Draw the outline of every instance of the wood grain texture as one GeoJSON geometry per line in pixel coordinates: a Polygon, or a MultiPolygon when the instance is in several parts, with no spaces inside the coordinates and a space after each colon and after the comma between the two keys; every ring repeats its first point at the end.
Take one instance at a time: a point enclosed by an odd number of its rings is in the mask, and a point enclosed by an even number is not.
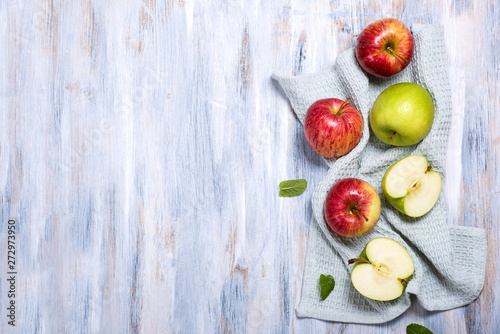
{"type": "Polygon", "coordinates": [[[499,221],[500,193],[500,99],[500,4],[497,0],[473,1],[362,0],[350,1],[227,1],[149,0],[117,1],[7,0],[0,2],[1,129],[0,136],[0,259],[1,333],[387,333],[403,333],[408,323],[417,322],[438,333],[500,333],[499,221]],[[339,53],[354,45],[355,38],[366,24],[383,17],[395,17],[410,25],[416,21],[444,25],[454,110],[447,171],[450,213],[449,224],[482,227],[488,229],[488,261],[485,286],[481,296],[471,305],[445,312],[427,312],[417,302],[402,316],[384,325],[366,326],[297,318],[294,310],[299,301],[310,220],[312,191],[325,174],[328,167],[310,149],[281,89],[270,77],[273,72],[294,75],[316,72],[330,67],[339,53]],[[6,240],[8,218],[17,221],[17,316],[15,329],[7,324],[6,240]],[[296,198],[279,198],[279,181],[300,178],[309,180],[307,192],[296,198]]]}

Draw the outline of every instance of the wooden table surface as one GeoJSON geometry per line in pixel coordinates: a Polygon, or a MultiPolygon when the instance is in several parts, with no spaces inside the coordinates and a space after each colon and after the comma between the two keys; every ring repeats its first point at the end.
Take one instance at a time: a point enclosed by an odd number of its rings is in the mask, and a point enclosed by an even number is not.
{"type": "Polygon", "coordinates": [[[290,1],[90,0],[1,0],[0,5],[0,92],[1,282],[0,333],[404,333],[407,324],[417,322],[437,333],[500,333],[500,233],[498,228],[500,200],[500,25],[500,2],[496,0],[472,1],[363,0],[347,1],[290,1]],[[300,298],[308,232],[310,227],[312,191],[327,172],[326,163],[307,146],[302,129],[280,87],[270,79],[273,72],[296,75],[321,71],[333,65],[338,54],[354,45],[355,37],[367,24],[384,17],[395,17],[408,25],[419,22],[444,25],[448,55],[454,114],[448,156],[449,224],[482,227],[488,231],[488,256],[485,286],[479,298],[468,306],[444,312],[428,312],[414,300],[412,307],[396,320],[380,325],[357,325],[298,318],[294,312],[300,298]],[[284,179],[306,178],[310,186],[299,198],[279,198],[277,185],[284,179]],[[15,268],[8,267],[10,225],[15,225],[15,268]],[[9,324],[10,302],[15,301],[15,328],[9,324]],[[14,298],[9,296],[12,289],[10,270],[14,268],[14,298]]]}

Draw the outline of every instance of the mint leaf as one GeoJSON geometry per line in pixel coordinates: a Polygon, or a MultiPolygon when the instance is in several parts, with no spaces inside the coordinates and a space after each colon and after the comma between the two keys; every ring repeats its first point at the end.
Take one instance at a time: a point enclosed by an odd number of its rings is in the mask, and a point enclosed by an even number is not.
{"type": "Polygon", "coordinates": [[[408,325],[406,329],[406,333],[409,334],[433,334],[433,332],[423,326],[418,324],[413,323],[409,325],[408,325]]]}
{"type": "Polygon", "coordinates": [[[292,197],[297,196],[303,193],[307,187],[307,181],[304,179],[298,179],[296,180],[291,180],[283,181],[279,184],[280,190],[280,195],[283,197],[292,197]]]}
{"type": "Polygon", "coordinates": [[[322,300],[325,300],[332,291],[333,291],[335,284],[334,278],[330,275],[324,276],[326,275],[321,274],[320,277],[321,297],[322,300]]]}

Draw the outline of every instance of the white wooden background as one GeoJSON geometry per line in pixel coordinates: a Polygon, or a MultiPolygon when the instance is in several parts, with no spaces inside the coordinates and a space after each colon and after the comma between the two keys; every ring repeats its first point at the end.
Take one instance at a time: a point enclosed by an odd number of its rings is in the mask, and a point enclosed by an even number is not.
{"type": "Polygon", "coordinates": [[[260,1],[122,0],[118,1],[0,0],[0,246],[0,333],[404,333],[407,324],[417,322],[438,333],[500,333],[499,275],[500,139],[500,1],[375,0],[307,1],[292,0],[260,1]],[[489,255],[485,286],[480,298],[469,306],[445,312],[427,312],[417,303],[398,319],[382,325],[366,326],[297,318],[294,311],[299,300],[310,219],[312,190],[326,173],[326,165],[306,144],[302,130],[278,84],[270,79],[272,73],[293,74],[312,73],[330,67],[339,53],[354,45],[354,37],[369,23],[383,17],[396,17],[408,25],[417,22],[440,24],[445,28],[454,106],[454,119],[447,174],[456,197],[450,197],[450,224],[487,228],[489,255]],[[15,219],[17,226],[16,328],[7,324],[7,219],[15,219]],[[304,177],[310,184],[303,196],[287,199],[278,196],[279,181],[304,177]]]}

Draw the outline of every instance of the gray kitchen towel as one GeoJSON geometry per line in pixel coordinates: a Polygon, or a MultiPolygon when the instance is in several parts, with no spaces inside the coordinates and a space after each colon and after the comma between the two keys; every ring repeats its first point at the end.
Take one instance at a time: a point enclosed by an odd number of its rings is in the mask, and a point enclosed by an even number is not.
{"type": "Polygon", "coordinates": [[[360,142],[352,152],[337,159],[324,159],[329,167],[328,173],[315,190],[312,197],[313,217],[310,226],[301,298],[296,310],[297,316],[352,323],[381,323],[394,319],[410,307],[410,294],[416,295],[418,301],[426,310],[446,310],[469,304],[479,296],[484,284],[486,261],[486,234],[484,229],[448,225],[445,187],[446,181],[445,161],[452,111],[443,28],[435,25],[414,24],[412,30],[415,46],[413,59],[406,69],[390,79],[376,78],[365,73],[357,63],[353,48],[338,55],[335,65],[327,70],[316,74],[296,76],[282,76],[274,74],[273,78],[279,81],[298,118],[302,123],[309,106],[318,99],[333,97],[344,99],[351,97],[350,103],[363,114],[364,132],[360,142]],[[377,96],[387,87],[400,82],[412,82],[420,84],[430,92],[435,104],[435,119],[430,133],[418,144],[405,147],[396,147],[383,143],[370,133],[368,117],[372,105],[377,96]],[[367,242],[377,237],[387,237],[395,240],[407,249],[415,264],[415,272],[402,296],[392,301],[384,302],[370,300],[357,292],[350,282],[350,271],[353,265],[347,265],[348,259],[358,257],[367,242]],[[410,218],[392,208],[382,195],[381,182],[384,173],[390,165],[400,159],[413,154],[425,155],[432,167],[443,176],[443,187],[437,203],[430,212],[419,218],[410,218]],[[323,217],[323,207],[327,192],[336,181],[349,177],[356,177],[367,181],[378,191],[382,202],[382,213],[379,221],[371,232],[361,237],[345,238],[329,232],[323,217]],[[332,275],[336,282],[335,289],[324,302],[320,300],[319,278],[321,274],[332,275]]]}

